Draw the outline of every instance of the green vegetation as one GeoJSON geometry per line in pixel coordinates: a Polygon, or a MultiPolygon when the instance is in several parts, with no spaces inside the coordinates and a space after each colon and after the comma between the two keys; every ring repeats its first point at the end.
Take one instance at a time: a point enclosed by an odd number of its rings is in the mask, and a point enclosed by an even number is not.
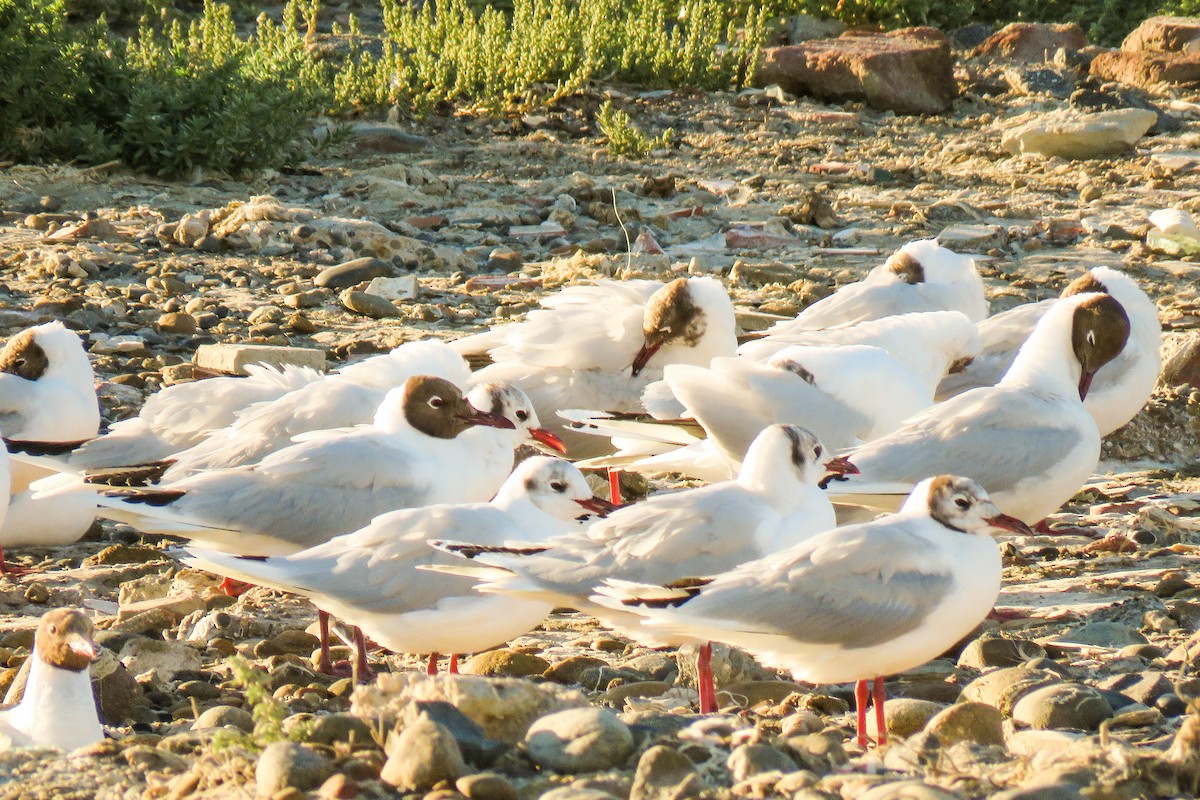
{"type": "Polygon", "coordinates": [[[225,729],[219,732],[214,740],[214,747],[218,750],[233,746],[241,747],[257,752],[273,742],[288,740],[300,742],[307,740],[312,725],[297,725],[288,732],[284,731],[283,723],[289,712],[286,706],[274,698],[270,690],[266,673],[255,669],[242,656],[232,656],[229,660],[233,679],[245,692],[245,698],[254,722],[253,732],[238,731],[225,729]]]}
{"type": "Polygon", "coordinates": [[[669,128],[658,137],[653,139],[646,136],[634,123],[628,113],[612,106],[611,102],[606,102],[597,113],[597,123],[607,139],[607,149],[612,156],[623,156],[642,157],[656,149],[664,149],[669,147],[674,131],[669,128]]]}
{"type": "MultiPolygon", "coordinates": [[[[311,120],[318,115],[372,113],[391,105],[415,117],[459,108],[498,114],[556,102],[598,82],[611,81],[644,87],[737,88],[746,83],[771,19],[797,13],[839,18],[848,24],[887,27],[927,24],[947,29],[972,22],[1079,21],[1094,42],[1112,44],[1153,13],[1200,13],[1200,0],[683,0],[365,0],[381,3],[383,30],[365,34],[352,16],[347,28],[319,29],[319,0],[289,0],[281,18],[237,25],[256,4],[245,0],[179,0],[0,0],[0,159],[98,163],[118,159],[133,168],[165,176],[181,176],[198,169],[235,173],[277,166],[295,158],[311,120]]],[[[644,136],[623,112],[607,107],[600,122],[613,153],[638,156],[661,144],[644,136]]]]}

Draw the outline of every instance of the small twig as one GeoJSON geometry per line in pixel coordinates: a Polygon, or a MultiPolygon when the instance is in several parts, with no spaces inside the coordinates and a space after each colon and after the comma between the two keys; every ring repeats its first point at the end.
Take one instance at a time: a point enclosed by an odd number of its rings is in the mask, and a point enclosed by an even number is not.
{"type": "Polygon", "coordinates": [[[620,215],[615,188],[611,188],[612,200],[615,215],[625,237],[627,246],[627,270],[632,270],[632,241],[630,238],[629,232],[625,224],[620,215]]]}

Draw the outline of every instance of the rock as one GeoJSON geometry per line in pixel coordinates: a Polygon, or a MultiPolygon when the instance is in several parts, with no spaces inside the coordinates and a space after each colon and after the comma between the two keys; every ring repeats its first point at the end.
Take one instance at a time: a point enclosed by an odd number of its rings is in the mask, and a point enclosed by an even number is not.
{"type": "Polygon", "coordinates": [[[268,364],[279,367],[286,365],[311,368],[324,372],[326,365],[326,356],[323,350],[307,348],[238,344],[214,344],[199,346],[193,360],[197,367],[222,373],[247,375],[246,365],[255,364],[268,364]]]}
{"type": "Polygon", "coordinates": [[[423,714],[447,730],[458,745],[464,759],[474,766],[482,768],[490,767],[503,755],[513,748],[510,744],[488,738],[481,727],[454,706],[442,701],[416,701],[406,710],[405,721],[414,721],[417,715],[423,714]]]}
{"type": "Polygon", "coordinates": [[[752,707],[763,701],[780,702],[791,694],[808,692],[809,688],[789,681],[773,680],[747,681],[723,685],[718,694],[718,702],[719,706],[734,705],[745,707],[752,707]]]}
{"type": "Polygon", "coordinates": [[[255,772],[259,796],[270,797],[282,790],[292,788],[303,792],[317,788],[328,778],[332,771],[332,765],[326,757],[307,747],[292,742],[280,741],[268,745],[259,757],[255,772]]]}
{"type": "Polygon", "coordinates": [[[1039,730],[1053,729],[1094,730],[1105,720],[1114,715],[1111,706],[1097,690],[1091,687],[1072,683],[1058,683],[1032,691],[1022,697],[1013,708],[1012,714],[1014,721],[1039,730]]]}
{"type": "Polygon", "coordinates": [[[530,727],[525,738],[525,747],[532,760],[539,765],[569,774],[607,769],[623,764],[633,751],[633,738],[628,726],[608,710],[593,707],[561,711],[538,719],[530,727]]]}
{"type": "Polygon", "coordinates": [[[420,292],[418,277],[411,275],[393,278],[373,278],[365,291],[369,294],[378,296],[391,301],[416,299],[420,292]]]}
{"type": "Polygon", "coordinates": [[[1085,800],[1085,796],[1077,785],[1068,783],[1059,783],[1019,789],[1014,789],[996,793],[991,795],[991,800],[1085,800]]]}
{"type": "Polygon", "coordinates": [[[1097,687],[1103,691],[1111,691],[1118,692],[1136,702],[1148,706],[1154,706],[1159,697],[1174,691],[1174,687],[1169,679],[1161,672],[1151,670],[1139,673],[1127,673],[1112,675],[1097,683],[1097,687]]]}
{"type": "Polygon", "coordinates": [[[319,638],[303,630],[294,628],[284,630],[264,642],[275,652],[271,654],[283,654],[288,653],[296,655],[306,656],[321,645],[319,638]]]}
{"type": "Polygon", "coordinates": [[[699,795],[703,788],[703,784],[691,760],[673,748],[661,745],[648,748],[641,756],[636,768],[629,800],[682,800],[699,795]]]}
{"type": "Polygon", "coordinates": [[[1147,19],[1126,37],[1121,46],[1122,51],[1161,53],[1195,52],[1200,51],[1200,18],[1190,17],[1156,16],[1147,19]]]}
{"type": "Polygon", "coordinates": [[[170,312],[161,315],[156,323],[156,328],[159,332],[183,334],[191,334],[196,332],[197,326],[196,319],[189,314],[181,312],[170,312]]]}
{"type": "Polygon", "coordinates": [[[974,702],[963,702],[947,707],[932,717],[924,728],[937,739],[944,748],[964,741],[968,741],[988,746],[1004,747],[1004,738],[1002,726],[1003,720],[1001,713],[993,706],[974,702]]]}
{"type": "Polygon", "coordinates": [[[524,261],[522,253],[508,247],[496,247],[489,253],[486,265],[487,270],[497,270],[505,272],[511,272],[520,269],[524,261]]]}
{"type": "Polygon", "coordinates": [[[971,668],[981,670],[994,667],[1007,667],[1016,666],[1033,659],[1045,657],[1046,653],[1042,646],[1033,641],[1003,637],[983,636],[971,641],[961,652],[957,663],[959,667],[971,668]]]}
{"type": "Polygon", "coordinates": [[[507,778],[500,774],[492,772],[486,772],[460,777],[455,784],[455,788],[470,800],[518,800],[519,795],[517,789],[507,778]]]}
{"type": "Polygon", "coordinates": [[[607,662],[591,656],[583,655],[575,655],[551,666],[544,673],[544,677],[555,682],[565,684],[576,684],[580,683],[586,671],[592,668],[605,666],[607,662]]]}
{"type": "Polygon", "coordinates": [[[1010,714],[1014,704],[1024,695],[1035,690],[1058,682],[1062,679],[1054,673],[1024,666],[995,670],[984,674],[967,685],[961,693],[961,700],[979,702],[995,707],[1003,714],[1010,714]]]}
{"type": "Polygon", "coordinates": [[[545,659],[526,653],[501,648],[481,653],[466,661],[459,669],[462,674],[478,675],[488,677],[502,677],[517,678],[543,674],[551,666],[545,659]]]}
{"type": "Polygon", "coordinates": [[[1095,78],[1123,83],[1150,89],[1164,85],[1183,86],[1194,86],[1200,83],[1200,54],[1159,54],[1137,53],[1117,50],[1101,53],[1090,63],[1089,74],[1095,78]]]}
{"type": "Polygon", "coordinates": [[[597,788],[588,788],[571,785],[556,788],[541,794],[538,800],[619,800],[615,795],[597,788]]]}
{"type": "Polygon", "coordinates": [[[140,637],[127,641],[120,651],[119,658],[126,668],[136,676],[151,671],[156,671],[164,678],[169,679],[179,672],[199,670],[202,664],[201,654],[189,645],[140,637]]]}
{"type": "Polygon", "coordinates": [[[1082,49],[1087,44],[1085,34],[1078,24],[1012,23],[997,31],[976,48],[972,55],[979,56],[1000,57],[1019,62],[1034,63],[1050,61],[1060,48],[1070,51],[1082,49]]]}
{"type": "Polygon", "coordinates": [[[1007,231],[999,225],[973,224],[952,224],[943,229],[936,238],[939,244],[953,250],[984,250],[1005,245],[1008,239],[1007,231]]]}
{"type": "Polygon", "coordinates": [[[307,741],[330,746],[339,745],[348,745],[354,750],[376,747],[370,726],[363,720],[349,713],[322,714],[317,718],[309,731],[307,741]]]}
{"type": "Polygon", "coordinates": [[[1003,73],[1004,79],[1013,92],[1026,96],[1049,95],[1058,99],[1065,99],[1071,96],[1076,87],[1073,73],[1063,69],[1044,67],[1039,68],[1026,67],[1005,69],[1003,73]]]}
{"type": "Polygon", "coordinates": [[[1079,114],[1070,110],[1043,116],[1017,128],[1006,131],[1001,144],[1010,154],[1034,153],[1068,159],[1084,159],[1115,155],[1130,149],[1158,120],[1154,112],[1143,109],[1123,109],[1092,114],[1079,114]]]}
{"type": "Polygon", "coordinates": [[[322,270],[313,280],[315,286],[338,290],[349,288],[376,278],[387,278],[396,276],[396,268],[389,262],[375,257],[361,257],[322,270]]]}
{"type": "Polygon", "coordinates": [[[397,734],[394,730],[389,736],[385,750],[388,756],[380,776],[382,781],[403,791],[425,790],[442,781],[454,781],[466,773],[467,769],[458,746],[450,732],[424,714],[397,734]]]}
{"type": "Polygon", "coordinates": [[[600,703],[618,708],[623,707],[627,699],[660,696],[670,689],[670,685],[663,681],[634,681],[636,682],[618,685],[606,690],[598,699],[600,703]]]}
{"type": "Polygon", "coordinates": [[[778,84],[787,91],[824,100],[864,100],[872,107],[913,114],[943,112],[949,108],[957,93],[949,44],[943,35],[931,29],[904,29],[884,34],[850,31],[837,39],[809,41],[798,44],[765,49],[754,82],[760,86],[778,84]]]}
{"type": "Polygon", "coordinates": [[[1064,642],[1110,648],[1121,648],[1126,646],[1147,643],[1146,638],[1133,626],[1119,623],[1102,621],[1085,624],[1052,638],[1050,642],[1064,642]]]}
{"type": "MultiPolygon", "coordinates": [[[[712,643],[712,669],[717,687],[746,682],[766,680],[774,677],[774,673],[764,668],[748,654],[737,648],[718,643],[712,643]]],[[[697,688],[696,671],[698,645],[690,644],[679,648],[676,662],[679,668],[679,684],[693,688],[697,688]]]]}
{"type": "Polygon", "coordinates": [[[110,653],[106,652],[92,665],[91,672],[93,689],[100,720],[104,725],[122,725],[132,719],[131,715],[134,711],[147,705],[143,688],[129,671],[110,653]]]}
{"type": "Polygon", "coordinates": [[[341,293],[340,300],[343,306],[353,312],[375,319],[382,319],[400,316],[400,310],[390,301],[379,296],[349,289],[341,293]]]}
{"type": "Polygon", "coordinates": [[[917,780],[900,780],[881,783],[855,795],[855,800],[959,800],[959,795],[917,780]]]}
{"type": "Polygon", "coordinates": [[[209,231],[209,222],[205,219],[191,213],[183,216],[175,226],[173,237],[177,243],[189,246],[206,236],[209,231]]]}
{"type": "Polygon", "coordinates": [[[1162,381],[1168,385],[1173,386],[1190,385],[1194,387],[1200,386],[1200,333],[1193,332],[1187,335],[1182,344],[1165,361],[1162,368],[1162,381]]]}
{"type": "Polygon", "coordinates": [[[394,725],[413,701],[443,701],[454,706],[481,727],[489,738],[514,743],[521,741],[530,725],[535,719],[565,708],[587,706],[587,700],[581,693],[550,683],[535,684],[529,681],[517,679],[492,679],[474,676],[428,676],[417,673],[387,673],[379,676],[374,684],[361,687],[353,695],[351,712],[364,719],[381,720],[384,725],[394,725]]]}
{"type": "Polygon", "coordinates": [[[777,772],[786,773],[798,770],[795,760],[788,755],[766,744],[748,744],[740,744],[729,754],[726,765],[735,781],[742,781],[759,774],[769,772],[777,772]]]}
{"type": "Polygon", "coordinates": [[[243,709],[225,705],[219,705],[208,709],[200,714],[191,725],[191,730],[201,730],[231,726],[247,732],[252,732],[254,728],[254,723],[252,715],[243,709]]]}
{"type": "Polygon", "coordinates": [[[123,622],[143,613],[154,611],[160,611],[177,621],[188,615],[206,609],[204,600],[193,594],[162,597],[124,604],[120,606],[117,617],[117,622],[123,622]]]}
{"type": "MultiPolygon", "coordinates": [[[[923,729],[930,720],[945,708],[943,704],[907,698],[893,698],[884,702],[885,725],[889,735],[907,738],[923,729]]],[[[868,716],[868,732],[874,738],[879,739],[875,715],[873,711],[868,716]]]]}
{"type": "Polygon", "coordinates": [[[398,126],[379,123],[360,122],[353,125],[349,132],[349,139],[359,151],[389,154],[398,153],[412,153],[422,151],[429,146],[428,138],[406,132],[398,126]]]}

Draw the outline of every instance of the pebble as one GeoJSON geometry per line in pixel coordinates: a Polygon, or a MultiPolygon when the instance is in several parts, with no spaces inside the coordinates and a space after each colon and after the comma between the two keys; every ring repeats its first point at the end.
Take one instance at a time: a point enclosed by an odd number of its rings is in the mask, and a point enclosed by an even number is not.
{"type": "Polygon", "coordinates": [[[442,701],[417,701],[406,708],[405,719],[414,720],[419,716],[424,715],[440,725],[450,733],[458,745],[465,760],[474,766],[484,768],[488,767],[513,748],[509,743],[488,738],[482,727],[452,704],[442,701]]]}
{"type": "Polygon", "coordinates": [[[455,788],[463,795],[471,800],[517,800],[519,796],[517,789],[508,778],[498,773],[490,772],[484,772],[465,776],[458,779],[455,784],[455,788]]]}
{"type": "Polygon", "coordinates": [[[592,707],[562,711],[542,717],[531,725],[525,737],[525,747],[532,760],[540,766],[571,774],[612,768],[625,762],[633,750],[633,738],[628,726],[609,710],[592,707]]]}
{"type": "Polygon", "coordinates": [[[582,680],[585,672],[592,668],[605,666],[607,662],[591,656],[583,655],[573,655],[551,666],[543,674],[548,679],[563,684],[579,684],[582,680]]]}
{"type": "Polygon", "coordinates": [[[959,667],[983,670],[994,667],[1007,667],[1016,666],[1032,659],[1044,657],[1047,653],[1042,646],[1033,641],[1003,637],[984,636],[973,640],[962,650],[957,663],[959,667]]]}
{"type": "MultiPolygon", "coordinates": [[[[922,700],[906,698],[893,698],[884,702],[885,725],[890,736],[908,737],[923,729],[930,720],[945,708],[943,704],[922,700]]],[[[871,712],[868,717],[868,731],[873,737],[878,738],[875,713],[871,712]]]]}
{"type": "Polygon", "coordinates": [[[1059,683],[1034,690],[1021,698],[1012,709],[1013,721],[1038,730],[1054,729],[1095,730],[1101,722],[1113,716],[1113,709],[1107,700],[1095,688],[1073,683],[1059,683]]]}
{"type": "Polygon", "coordinates": [[[698,795],[704,786],[691,760],[673,748],[658,744],[646,750],[640,757],[635,771],[629,800],[684,800],[698,795]]]}
{"type": "Polygon", "coordinates": [[[340,294],[340,301],[345,308],[356,313],[375,319],[390,318],[400,316],[401,312],[392,302],[382,297],[364,292],[349,289],[340,294]]]}
{"type": "Polygon", "coordinates": [[[38,605],[43,605],[49,602],[50,596],[48,588],[42,582],[34,582],[29,584],[24,593],[24,598],[30,603],[38,605]]]}
{"type": "Polygon", "coordinates": [[[767,744],[740,744],[730,753],[726,765],[735,781],[742,781],[759,774],[770,772],[789,773],[799,768],[791,757],[767,744]]]}
{"type": "Polygon", "coordinates": [[[251,733],[255,727],[252,715],[243,709],[226,705],[219,705],[208,709],[200,714],[191,725],[191,730],[199,730],[231,726],[251,733]]]}
{"type": "Polygon", "coordinates": [[[458,746],[450,732],[425,715],[421,715],[416,721],[404,727],[398,734],[394,731],[389,735],[386,747],[387,759],[379,776],[382,781],[402,791],[413,791],[431,788],[441,781],[454,781],[468,771],[458,746]]]}
{"type": "Polygon", "coordinates": [[[199,651],[185,644],[139,637],[130,640],[122,647],[119,656],[122,663],[136,676],[153,670],[168,679],[180,672],[200,670],[202,659],[199,651]]]}
{"type": "Polygon", "coordinates": [[[349,745],[354,749],[371,748],[376,746],[371,727],[363,720],[349,713],[334,713],[322,715],[317,718],[309,731],[307,740],[317,744],[332,745],[349,745]]]}
{"type": "Polygon", "coordinates": [[[1058,682],[1061,677],[1047,671],[1032,669],[1027,666],[1005,668],[986,673],[968,684],[961,693],[961,700],[979,702],[995,707],[1003,714],[1010,714],[1015,703],[1024,695],[1039,688],[1058,682]]]}
{"type": "Polygon", "coordinates": [[[460,668],[461,673],[481,676],[518,678],[544,674],[551,665],[546,660],[530,654],[501,648],[481,653],[466,661],[460,668]]]}
{"type": "Polygon", "coordinates": [[[156,323],[156,329],[160,332],[166,333],[187,334],[196,333],[197,325],[195,318],[185,312],[169,312],[161,315],[156,323]]]}
{"type": "Polygon", "coordinates": [[[1091,622],[1068,631],[1050,640],[1110,648],[1120,648],[1132,645],[1147,644],[1146,638],[1134,626],[1112,622],[1091,622]]]}
{"type": "Polygon", "coordinates": [[[333,289],[346,289],[378,277],[395,277],[396,268],[389,262],[373,257],[361,257],[322,270],[313,280],[315,286],[333,289]]]}
{"type": "Polygon", "coordinates": [[[989,746],[1004,747],[1004,738],[1002,726],[1003,718],[997,709],[989,705],[973,702],[963,702],[948,707],[934,715],[925,726],[925,730],[931,734],[945,747],[967,741],[989,746]]]}
{"type": "Polygon", "coordinates": [[[332,773],[332,765],[327,758],[314,750],[303,745],[292,742],[280,741],[268,745],[259,757],[255,772],[258,792],[261,796],[272,797],[282,790],[293,789],[303,792],[319,787],[332,773]]]}

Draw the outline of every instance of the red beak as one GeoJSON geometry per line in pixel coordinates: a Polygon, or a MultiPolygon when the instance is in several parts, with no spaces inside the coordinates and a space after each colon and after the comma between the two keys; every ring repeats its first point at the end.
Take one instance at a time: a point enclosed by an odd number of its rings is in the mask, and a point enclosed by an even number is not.
{"type": "Polygon", "coordinates": [[[1033,530],[1024,522],[1012,516],[1004,514],[1001,514],[984,520],[993,527],[1024,535],[1034,535],[1033,530]]]}
{"type": "Polygon", "coordinates": [[[646,342],[637,353],[632,363],[632,376],[637,377],[646,366],[648,362],[658,351],[663,345],[663,341],[654,343],[646,342]]]}
{"type": "Polygon", "coordinates": [[[585,509],[602,517],[606,516],[621,507],[617,505],[598,497],[592,497],[592,498],[580,500],[575,500],[575,502],[585,509]]]}
{"type": "Polygon", "coordinates": [[[860,474],[859,469],[844,456],[839,456],[825,463],[824,468],[829,473],[835,475],[860,474]]]}
{"type": "Polygon", "coordinates": [[[556,435],[547,429],[541,428],[537,428],[528,430],[529,437],[541,444],[562,454],[567,454],[568,449],[565,443],[556,435]]]}
{"type": "Polygon", "coordinates": [[[502,415],[485,412],[470,406],[470,412],[460,415],[460,418],[473,424],[478,425],[503,429],[515,429],[515,424],[511,421],[502,415]]]}
{"type": "Polygon", "coordinates": [[[83,636],[76,636],[71,639],[69,646],[70,650],[93,661],[98,657],[98,651],[96,646],[93,641],[83,636]]]}
{"type": "Polygon", "coordinates": [[[1081,375],[1078,387],[1079,394],[1081,402],[1085,399],[1096,372],[1090,372],[1084,371],[1081,375]]]}

